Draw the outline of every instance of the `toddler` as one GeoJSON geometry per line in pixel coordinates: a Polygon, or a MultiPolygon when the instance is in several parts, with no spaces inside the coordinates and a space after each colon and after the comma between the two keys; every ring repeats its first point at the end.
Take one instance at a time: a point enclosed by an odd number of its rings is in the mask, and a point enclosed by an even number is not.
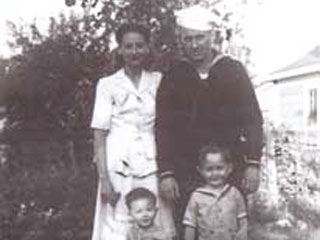
{"type": "Polygon", "coordinates": [[[230,152],[227,148],[221,147],[211,144],[200,149],[198,170],[204,181],[204,185],[198,188],[192,193],[186,209],[183,221],[185,228],[185,240],[247,240],[247,214],[244,199],[240,192],[234,187],[228,184],[227,180],[232,170],[231,156],[230,152]]]}
{"type": "Polygon", "coordinates": [[[132,225],[128,231],[127,236],[127,240],[171,240],[170,234],[165,231],[162,226],[155,224],[155,220],[157,213],[158,208],[157,207],[156,196],[149,190],[145,188],[140,187],[132,190],[126,196],[126,204],[128,208],[129,214],[132,219],[132,225]]]}

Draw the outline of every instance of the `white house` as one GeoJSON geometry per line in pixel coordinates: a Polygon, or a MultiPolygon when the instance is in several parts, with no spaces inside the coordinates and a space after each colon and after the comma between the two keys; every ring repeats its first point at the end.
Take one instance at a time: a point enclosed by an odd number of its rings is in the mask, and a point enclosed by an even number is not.
{"type": "Polygon", "coordinates": [[[320,146],[320,108],[319,104],[320,82],[320,45],[299,60],[280,70],[272,73],[266,76],[255,79],[255,81],[260,82],[256,89],[260,105],[264,115],[265,121],[270,121],[276,126],[284,125],[290,129],[300,134],[301,133],[302,139],[307,142],[305,143],[320,146]]]}

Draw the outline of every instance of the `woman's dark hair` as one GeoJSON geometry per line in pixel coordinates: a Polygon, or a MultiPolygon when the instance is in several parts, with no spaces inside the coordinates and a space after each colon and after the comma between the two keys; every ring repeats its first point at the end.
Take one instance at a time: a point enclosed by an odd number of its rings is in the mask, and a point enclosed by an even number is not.
{"type": "Polygon", "coordinates": [[[125,201],[128,208],[129,209],[131,209],[131,205],[132,203],[133,202],[140,199],[147,199],[151,201],[152,201],[153,204],[156,205],[156,197],[154,193],[153,193],[149,190],[145,188],[141,187],[137,188],[136,188],[129,192],[125,197],[125,201]]]}
{"type": "Polygon", "coordinates": [[[206,159],[207,154],[211,154],[209,153],[216,154],[220,154],[227,163],[231,163],[232,158],[231,157],[231,153],[229,148],[225,146],[219,145],[215,143],[209,143],[201,148],[199,152],[199,165],[202,166],[206,159]]]}
{"type": "Polygon", "coordinates": [[[142,25],[132,23],[130,24],[122,24],[116,32],[116,40],[119,45],[122,43],[123,37],[126,34],[130,32],[138,33],[142,35],[145,39],[145,40],[148,44],[150,41],[150,32],[147,28],[142,25]]]}

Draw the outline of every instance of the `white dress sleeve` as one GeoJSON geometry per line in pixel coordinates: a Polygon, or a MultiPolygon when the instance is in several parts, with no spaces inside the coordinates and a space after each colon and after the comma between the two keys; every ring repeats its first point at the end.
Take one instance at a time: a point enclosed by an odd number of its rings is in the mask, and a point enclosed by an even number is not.
{"type": "Polygon", "coordinates": [[[162,77],[162,73],[158,72],[156,72],[152,73],[154,74],[156,81],[156,90],[157,90],[159,86],[163,76],[162,77]]]}
{"type": "Polygon", "coordinates": [[[94,107],[93,109],[93,113],[91,123],[91,127],[97,129],[107,130],[110,129],[111,120],[112,114],[113,102],[113,98],[111,92],[111,87],[112,87],[109,83],[111,79],[105,78],[99,80],[96,90],[94,107]]]}

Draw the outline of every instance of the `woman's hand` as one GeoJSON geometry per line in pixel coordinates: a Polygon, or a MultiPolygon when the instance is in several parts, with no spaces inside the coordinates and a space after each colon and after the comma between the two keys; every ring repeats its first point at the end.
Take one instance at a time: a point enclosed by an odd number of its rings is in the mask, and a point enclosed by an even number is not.
{"type": "Polygon", "coordinates": [[[178,184],[176,180],[172,177],[165,177],[167,178],[161,179],[160,184],[160,193],[163,198],[170,201],[176,201],[180,198],[180,194],[178,184]]]}
{"type": "Polygon", "coordinates": [[[113,186],[111,182],[108,178],[102,178],[101,180],[100,178],[101,184],[101,199],[103,203],[108,203],[113,207],[115,207],[120,197],[120,193],[119,192],[115,192],[113,186]]]}

